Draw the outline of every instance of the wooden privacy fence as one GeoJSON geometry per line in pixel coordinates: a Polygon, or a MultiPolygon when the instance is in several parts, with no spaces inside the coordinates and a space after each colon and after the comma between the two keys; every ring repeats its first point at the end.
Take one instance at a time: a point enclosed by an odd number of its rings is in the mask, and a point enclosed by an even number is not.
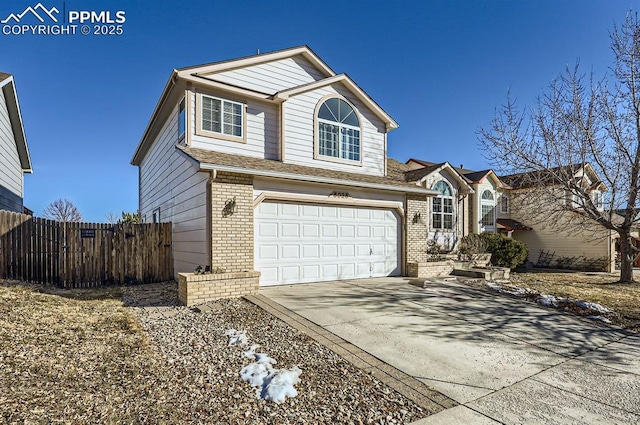
{"type": "Polygon", "coordinates": [[[0,278],[13,279],[37,283],[52,284],[67,288],[87,288],[110,284],[134,284],[173,280],[172,243],[172,223],[139,224],[64,223],[0,210],[0,278]]]}

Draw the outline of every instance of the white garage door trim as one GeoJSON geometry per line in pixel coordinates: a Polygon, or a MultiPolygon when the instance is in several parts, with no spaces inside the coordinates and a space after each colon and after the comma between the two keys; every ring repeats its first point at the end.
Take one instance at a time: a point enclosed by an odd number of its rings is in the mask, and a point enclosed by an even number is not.
{"type": "Polygon", "coordinates": [[[289,202],[269,199],[259,203],[254,213],[255,237],[255,269],[261,272],[261,282],[262,286],[397,275],[401,274],[401,232],[402,218],[396,209],[359,206],[342,204],[289,202]]]}

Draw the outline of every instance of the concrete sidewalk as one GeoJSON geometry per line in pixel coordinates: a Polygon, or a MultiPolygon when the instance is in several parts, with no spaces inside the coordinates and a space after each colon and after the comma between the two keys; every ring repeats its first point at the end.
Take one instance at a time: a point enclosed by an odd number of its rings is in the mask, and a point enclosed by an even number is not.
{"type": "Polygon", "coordinates": [[[420,424],[501,423],[509,424],[640,423],[640,339],[575,317],[452,282],[436,281],[425,289],[412,286],[404,278],[382,278],[262,288],[260,293],[461,404],[419,421],[420,424]]]}

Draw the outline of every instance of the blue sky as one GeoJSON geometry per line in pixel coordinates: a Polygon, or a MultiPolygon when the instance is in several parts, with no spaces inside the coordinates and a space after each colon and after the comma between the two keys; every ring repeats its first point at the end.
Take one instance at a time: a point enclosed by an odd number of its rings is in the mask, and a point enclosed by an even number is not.
{"type": "MultiPolygon", "coordinates": [[[[481,1],[323,1],[319,2],[231,1],[107,1],[41,0],[44,7],[71,10],[126,12],[122,35],[0,35],[0,70],[14,74],[35,174],[26,176],[25,205],[40,215],[48,203],[64,196],[75,203],[88,221],[105,221],[106,213],[137,210],[137,169],[129,162],[172,69],[263,52],[307,44],[337,72],[346,72],[401,124],[399,129],[389,133],[389,155],[401,161],[413,157],[479,169],[487,168],[475,139],[478,127],[487,126],[495,108],[501,104],[509,87],[522,105],[530,104],[552,78],[579,59],[584,70],[604,74],[612,62],[608,35],[615,21],[621,24],[628,9],[640,10],[640,1],[591,0],[481,1]]],[[[6,0],[0,3],[0,20],[39,2],[6,0]]]]}

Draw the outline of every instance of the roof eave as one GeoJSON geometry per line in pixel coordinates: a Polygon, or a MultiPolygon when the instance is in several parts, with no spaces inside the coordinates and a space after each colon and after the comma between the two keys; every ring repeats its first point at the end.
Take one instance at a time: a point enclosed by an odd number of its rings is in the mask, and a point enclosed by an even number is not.
{"type": "Polygon", "coordinates": [[[301,45],[300,46],[259,54],[206,64],[180,68],[176,70],[180,76],[189,75],[195,73],[202,74],[227,71],[239,68],[292,57],[297,55],[301,55],[318,68],[325,77],[330,77],[336,74],[308,45],[301,45]]]}
{"type": "Polygon", "coordinates": [[[427,196],[436,196],[438,192],[426,189],[416,186],[415,188],[408,186],[398,186],[347,180],[305,175],[275,171],[263,170],[221,165],[199,162],[201,171],[213,171],[211,170],[226,172],[252,175],[261,177],[274,178],[315,183],[328,184],[390,191],[408,193],[416,193],[423,194],[427,196]]]}
{"type": "Polygon", "coordinates": [[[275,101],[284,102],[292,96],[336,83],[341,83],[345,86],[379,118],[385,123],[387,132],[399,127],[398,123],[385,111],[361,88],[346,74],[343,73],[311,83],[304,84],[284,90],[275,93],[273,97],[275,101]]]}
{"type": "Polygon", "coordinates": [[[171,90],[175,84],[177,72],[174,68],[163,90],[160,98],[145,129],[142,137],[131,160],[131,165],[140,165],[153,142],[151,139],[150,134],[157,123],[156,122],[158,116],[166,100],[169,96],[171,90]]]}
{"type": "Polygon", "coordinates": [[[32,173],[33,169],[24,129],[20,107],[13,77],[10,74],[7,78],[0,82],[0,88],[2,88],[5,98],[7,108],[9,113],[9,117],[20,161],[21,168],[23,173],[32,173]]]}

